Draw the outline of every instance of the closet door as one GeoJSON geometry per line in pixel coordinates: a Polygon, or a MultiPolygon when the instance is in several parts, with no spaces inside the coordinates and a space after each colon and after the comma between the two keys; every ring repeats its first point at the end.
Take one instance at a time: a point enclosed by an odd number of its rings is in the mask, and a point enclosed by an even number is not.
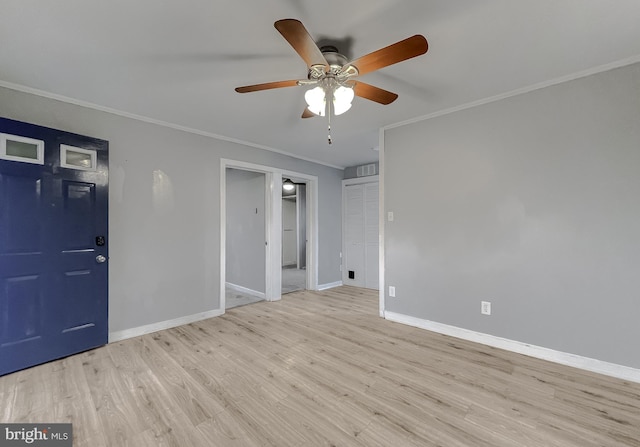
{"type": "Polygon", "coordinates": [[[378,260],[379,249],[378,212],[378,182],[344,185],[344,212],[343,216],[344,222],[343,227],[344,231],[343,256],[343,284],[374,289],[378,289],[378,273],[379,269],[378,260]]]}

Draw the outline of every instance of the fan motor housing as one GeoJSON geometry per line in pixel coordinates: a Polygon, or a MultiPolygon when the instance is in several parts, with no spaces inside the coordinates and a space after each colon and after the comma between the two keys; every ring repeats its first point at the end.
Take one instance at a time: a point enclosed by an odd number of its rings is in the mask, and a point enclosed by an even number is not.
{"type": "Polygon", "coordinates": [[[347,57],[340,53],[336,47],[328,45],[329,46],[322,46],[320,49],[330,67],[328,72],[325,73],[325,66],[314,66],[310,68],[308,75],[308,79],[313,80],[317,80],[326,77],[327,75],[335,77],[341,73],[343,68],[348,62],[347,57]]]}
{"type": "Polygon", "coordinates": [[[336,47],[330,46],[325,46],[320,49],[332,70],[336,70],[337,73],[343,66],[347,64],[348,60],[343,54],[339,53],[336,47]]]}

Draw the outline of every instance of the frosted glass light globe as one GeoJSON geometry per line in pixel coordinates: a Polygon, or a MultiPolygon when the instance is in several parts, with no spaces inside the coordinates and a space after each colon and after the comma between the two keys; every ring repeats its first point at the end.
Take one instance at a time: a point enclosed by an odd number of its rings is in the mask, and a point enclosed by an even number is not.
{"type": "Polygon", "coordinates": [[[340,115],[344,113],[350,109],[352,105],[352,101],[354,97],[354,93],[353,89],[348,87],[340,86],[334,91],[333,96],[333,101],[334,111],[335,115],[340,115]]]}
{"type": "Polygon", "coordinates": [[[325,116],[326,106],[325,92],[322,87],[318,86],[314,88],[305,92],[305,101],[307,102],[308,108],[311,112],[317,115],[321,116],[325,116]]]}

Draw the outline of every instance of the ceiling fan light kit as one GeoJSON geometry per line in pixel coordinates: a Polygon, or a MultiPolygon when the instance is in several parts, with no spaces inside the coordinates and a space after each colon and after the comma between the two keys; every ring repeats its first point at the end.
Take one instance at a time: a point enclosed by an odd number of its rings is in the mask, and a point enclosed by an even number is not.
{"type": "Polygon", "coordinates": [[[306,91],[305,96],[309,111],[316,115],[324,117],[326,114],[327,98],[332,98],[331,102],[333,109],[333,114],[337,116],[343,114],[351,108],[353,99],[355,95],[352,88],[340,85],[336,87],[327,82],[323,82],[318,86],[312,89],[306,91]]]}
{"type": "Polygon", "coordinates": [[[328,141],[331,145],[330,125],[331,115],[341,115],[350,109],[355,95],[383,105],[391,104],[399,95],[380,88],[355,80],[359,76],[426,53],[428,49],[428,43],[424,36],[420,35],[413,36],[349,62],[345,56],[339,53],[337,48],[330,46],[318,47],[302,23],[295,19],[282,19],[274,23],[275,27],[305,62],[308,67],[307,79],[271,82],[235,88],[236,92],[243,93],[295,86],[314,87],[307,90],[304,95],[307,105],[301,117],[327,116],[329,133],[328,141]]]}

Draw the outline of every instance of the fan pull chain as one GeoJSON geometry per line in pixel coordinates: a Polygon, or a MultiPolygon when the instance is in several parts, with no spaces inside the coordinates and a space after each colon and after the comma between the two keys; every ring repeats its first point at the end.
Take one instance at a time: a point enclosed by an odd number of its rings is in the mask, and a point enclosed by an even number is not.
{"type": "Polygon", "coordinates": [[[332,144],[331,129],[331,112],[332,106],[331,108],[332,102],[333,101],[329,101],[329,105],[328,103],[327,106],[328,114],[327,112],[328,120],[328,144],[330,145],[332,144]]]}

